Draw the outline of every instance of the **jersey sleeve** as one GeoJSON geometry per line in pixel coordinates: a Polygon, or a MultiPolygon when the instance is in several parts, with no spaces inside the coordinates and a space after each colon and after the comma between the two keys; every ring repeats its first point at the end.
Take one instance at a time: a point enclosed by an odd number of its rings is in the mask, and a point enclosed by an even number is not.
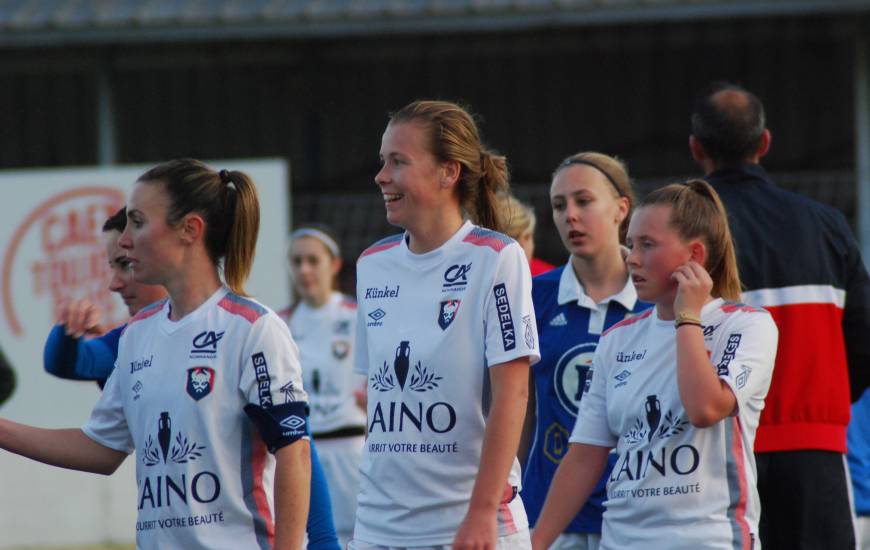
{"type": "Polygon", "coordinates": [[[368,374],[368,350],[366,328],[366,322],[362,307],[359,307],[356,312],[356,319],[354,331],[355,336],[353,344],[353,372],[367,378],[368,374]]]}
{"type": "Polygon", "coordinates": [[[528,263],[520,246],[514,243],[506,247],[499,255],[498,263],[492,285],[485,300],[485,355],[488,366],[493,366],[521,357],[530,357],[530,364],[535,364],[540,358],[536,320],[531,293],[531,277],[528,263]]]}
{"type": "Polygon", "coordinates": [[[760,410],[770,385],[777,348],[778,331],[774,322],[769,314],[763,311],[742,312],[733,323],[729,323],[711,357],[718,375],[731,389],[737,400],[737,408],[735,414],[750,403],[760,410]]]}
{"type": "Polygon", "coordinates": [[[120,384],[120,375],[115,368],[108,379],[99,400],[94,408],[88,421],[82,429],[85,434],[96,442],[106,447],[129,454],[135,449],[135,443],[130,433],[123,407],[120,384]]]}
{"type": "Polygon", "coordinates": [[[611,448],[616,446],[618,440],[609,429],[607,414],[606,389],[606,366],[602,363],[607,356],[608,338],[604,337],[600,341],[593,358],[592,366],[587,372],[583,396],[581,400],[577,418],[568,442],[575,443],[580,443],[611,448]]]}
{"type": "Polygon", "coordinates": [[[239,387],[247,402],[244,410],[258,428],[267,446],[272,453],[297,440],[306,437],[307,397],[302,385],[299,351],[286,325],[274,313],[260,317],[250,331],[247,341],[243,347],[242,366],[239,387]]]}
{"type": "Polygon", "coordinates": [[[65,334],[64,326],[56,325],[50,333],[44,348],[44,367],[47,372],[60,378],[80,380],[92,380],[104,384],[113,370],[122,326],[99,337],[87,340],[83,338],[75,338],[65,334]]]}

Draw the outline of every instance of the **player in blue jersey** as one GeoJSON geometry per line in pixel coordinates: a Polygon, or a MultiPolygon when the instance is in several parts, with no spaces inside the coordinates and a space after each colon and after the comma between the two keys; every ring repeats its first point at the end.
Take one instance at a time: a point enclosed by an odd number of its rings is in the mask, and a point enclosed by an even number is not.
{"type": "MultiPolygon", "coordinates": [[[[47,372],[64,379],[88,381],[96,381],[102,388],[113,369],[118,352],[118,342],[126,323],[107,332],[102,325],[98,308],[85,300],[69,301],[61,307],[58,322],[50,333],[44,348],[44,367],[47,372]],[[84,338],[87,334],[96,337],[84,338]]],[[[166,291],[162,286],[137,283],[134,279],[126,251],[118,246],[118,240],[127,223],[126,208],[122,208],[105,222],[102,229],[111,273],[109,288],[121,296],[131,317],[148,305],[167,297],[166,291]]],[[[334,525],[328,485],[315,445],[311,442],[312,479],[310,509],[306,529],[309,550],[336,550],[340,549],[334,525]]]]}
{"type": "MultiPolygon", "coordinates": [[[[563,244],[570,255],[568,263],[534,279],[532,292],[541,347],[541,361],[533,367],[535,410],[535,434],[523,472],[523,499],[531,526],[536,523],[553,476],[568,448],[568,439],[575,422],[587,374],[601,333],[612,325],[650,306],[638,300],[625,263],[620,242],[626,229],[633,199],[631,183],[624,164],[615,158],[597,152],[585,152],[568,157],[554,171],[550,194],[553,219],[563,244]]],[[[552,546],[561,549],[595,550],[599,545],[607,469],[588,502],[552,546]]]]}

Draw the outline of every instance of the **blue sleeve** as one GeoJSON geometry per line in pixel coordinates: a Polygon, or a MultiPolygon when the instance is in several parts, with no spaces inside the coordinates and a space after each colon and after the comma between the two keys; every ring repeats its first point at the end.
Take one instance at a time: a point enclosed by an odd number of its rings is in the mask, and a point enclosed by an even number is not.
{"type": "Polygon", "coordinates": [[[67,336],[62,325],[55,325],[49,335],[44,348],[44,368],[49,373],[64,379],[97,381],[102,386],[113,370],[117,355],[119,339],[123,326],[115,329],[98,338],[88,340],[67,336]]]}
{"type": "Polygon", "coordinates": [[[308,550],[341,550],[336,533],[333,518],[329,490],[325,476],[317,454],[315,443],[312,438],[310,442],[311,456],[311,477],[310,508],[307,522],[308,550]]]}

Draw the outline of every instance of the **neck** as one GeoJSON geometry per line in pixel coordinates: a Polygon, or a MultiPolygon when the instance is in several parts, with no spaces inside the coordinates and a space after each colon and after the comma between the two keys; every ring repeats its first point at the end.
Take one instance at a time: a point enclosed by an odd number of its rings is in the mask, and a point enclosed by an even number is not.
{"type": "Polygon", "coordinates": [[[332,294],[331,290],[323,294],[319,294],[315,296],[305,297],[301,300],[309,307],[315,309],[319,308],[323,306],[329,301],[332,294]]]}
{"type": "Polygon", "coordinates": [[[416,254],[422,254],[437,249],[450,239],[460,228],[464,222],[460,210],[456,207],[434,213],[425,220],[421,220],[412,228],[406,228],[410,236],[409,243],[409,249],[416,254]]]}
{"type": "Polygon", "coordinates": [[[216,269],[212,269],[205,277],[190,277],[182,280],[169,282],[165,285],[169,293],[171,307],[170,320],[177,321],[193,311],[212,296],[222,285],[216,269]]]}
{"type": "Polygon", "coordinates": [[[614,295],[623,289],[628,279],[628,271],[621,250],[618,246],[609,248],[594,256],[588,258],[572,255],[571,260],[571,265],[576,276],[583,286],[586,293],[594,302],[598,303],[610,296],[614,295]]]}

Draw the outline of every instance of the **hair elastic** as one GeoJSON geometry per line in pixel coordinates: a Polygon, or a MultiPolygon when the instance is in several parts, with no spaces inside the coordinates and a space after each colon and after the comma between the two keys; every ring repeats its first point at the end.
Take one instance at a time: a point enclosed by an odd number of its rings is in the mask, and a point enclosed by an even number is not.
{"type": "Polygon", "coordinates": [[[613,177],[602,168],[595,163],[584,159],[576,158],[570,158],[561,164],[558,169],[560,170],[572,165],[584,165],[592,167],[604,175],[606,178],[612,185],[620,197],[624,197],[625,195],[613,177]]]}
{"type": "Polygon", "coordinates": [[[321,241],[332,254],[335,257],[340,257],[340,250],[336,241],[325,232],[315,228],[300,228],[291,233],[290,238],[294,240],[301,237],[311,237],[316,238],[321,241]]]}
{"type": "Polygon", "coordinates": [[[231,181],[228,170],[222,169],[218,173],[222,183],[226,184],[231,183],[231,181]]]}

